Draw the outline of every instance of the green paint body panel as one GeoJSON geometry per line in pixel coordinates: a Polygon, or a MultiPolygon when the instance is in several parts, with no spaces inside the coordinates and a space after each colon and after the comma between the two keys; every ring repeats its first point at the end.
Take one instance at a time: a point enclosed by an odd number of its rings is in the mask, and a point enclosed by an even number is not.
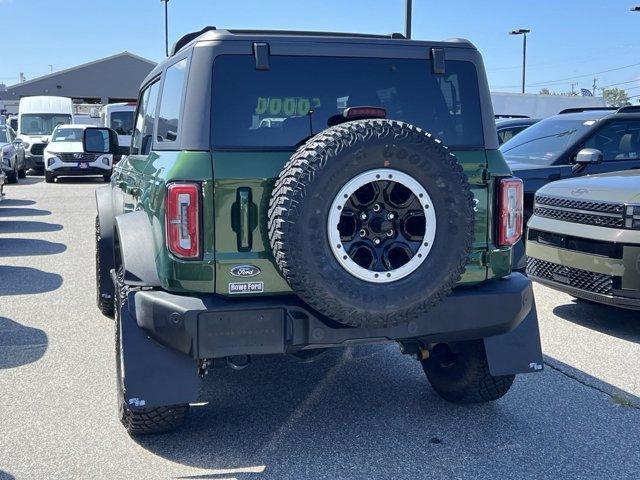
{"type": "Polygon", "coordinates": [[[205,152],[156,151],[147,156],[133,155],[118,164],[114,172],[114,180],[117,185],[126,182],[126,187],[121,189],[123,197],[124,212],[136,209],[142,209],[147,213],[154,241],[154,250],[157,270],[163,288],[171,291],[212,292],[215,284],[215,273],[214,222],[206,219],[214,219],[214,189],[211,153],[205,152]],[[170,254],[166,246],[165,227],[165,199],[167,183],[182,180],[201,182],[202,208],[202,258],[198,261],[182,260],[170,254]],[[132,196],[131,188],[139,188],[140,195],[136,197],[132,196]]]}
{"type": "MultiPolygon", "coordinates": [[[[271,192],[276,179],[292,152],[231,152],[225,151],[203,152],[156,151],[147,156],[137,155],[129,157],[118,165],[113,178],[122,191],[124,212],[142,208],[147,213],[153,235],[156,266],[163,288],[170,291],[183,292],[228,294],[230,282],[248,281],[231,276],[230,270],[236,265],[249,264],[259,267],[262,273],[255,280],[264,282],[264,294],[289,294],[291,290],[273,262],[267,229],[267,217],[271,192]],[[200,260],[182,260],[169,253],[166,244],[164,223],[165,211],[164,204],[167,183],[182,180],[200,182],[202,187],[202,255],[200,260]]],[[[453,152],[465,171],[475,198],[476,222],[473,249],[460,285],[471,286],[490,278],[506,276],[510,270],[510,249],[499,249],[493,244],[495,183],[495,177],[511,175],[499,151],[474,150],[453,152]]]]}
{"type": "MultiPolygon", "coordinates": [[[[215,218],[216,292],[224,295],[228,294],[228,283],[241,281],[229,273],[233,266],[247,263],[259,267],[262,271],[259,280],[264,282],[264,294],[284,294],[292,292],[273,263],[267,230],[267,215],[271,191],[278,174],[293,152],[230,152],[216,151],[212,153],[215,176],[215,218]],[[252,207],[250,226],[251,249],[243,251],[240,247],[241,239],[248,233],[239,231],[238,204],[238,189],[250,189],[252,207]]],[[[467,269],[460,282],[461,285],[473,285],[485,280],[489,277],[508,275],[510,268],[510,249],[496,249],[490,245],[492,234],[493,188],[487,187],[487,156],[484,151],[454,151],[469,179],[476,202],[476,220],[474,248],[467,265],[467,269]],[[490,263],[496,264],[493,268],[487,268],[490,263]]],[[[496,174],[509,175],[509,170],[498,151],[497,158],[493,161],[496,174]]]]}

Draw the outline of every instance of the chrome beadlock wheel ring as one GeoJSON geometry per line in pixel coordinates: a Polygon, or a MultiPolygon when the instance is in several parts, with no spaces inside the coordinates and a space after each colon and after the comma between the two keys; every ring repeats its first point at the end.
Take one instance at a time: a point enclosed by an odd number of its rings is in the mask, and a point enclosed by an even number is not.
{"type": "Polygon", "coordinates": [[[389,283],[405,277],[415,271],[426,259],[432,247],[436,232],[436,214],[432,200],[422,185],[410,175],[394,169],[376,169],[359,174],[344,185],[334,198],[328,218],[327,231],[332,252],[340,265],[353,276],[370,283],[389,283]]]}

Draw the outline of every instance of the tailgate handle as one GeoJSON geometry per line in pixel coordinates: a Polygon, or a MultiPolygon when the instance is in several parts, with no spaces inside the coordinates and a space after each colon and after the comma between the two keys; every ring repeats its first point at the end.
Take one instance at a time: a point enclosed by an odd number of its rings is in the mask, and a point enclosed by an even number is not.
{"type": "Polygon", "coordinates": [[[252,237],[253,223],[252,218],[254,209],[252,204],[251,189],[247,187],[242,187],[237,190],[236,199],[236,203],[233,208],[233,215],[234,219],[233,224],[234,229],[237,235],[237,245],[239,251],[250,251],[252,247],[252,237]]]}

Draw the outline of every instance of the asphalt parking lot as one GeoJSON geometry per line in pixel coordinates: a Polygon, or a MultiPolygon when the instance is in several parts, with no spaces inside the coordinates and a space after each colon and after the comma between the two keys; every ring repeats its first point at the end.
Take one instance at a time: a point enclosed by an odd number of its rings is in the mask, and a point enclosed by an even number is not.
{"type": "Polygon", "coordinates": [[[0,478],[174,478],[209,479],[476,478],[638,478],[640,469],[640,375],[640,315],[572,300],[569,296],[535,286],[547,369],[542,374],[521,376],[506,397],[488,406],[453,406],[441,400],[430,388],[418,363],[402,355],[395,346],[351,348],[333,352],[314,364],[302,364],[285,357],[261,358],[244,371],[214,370],[207,379],[204,392],[209,404],[195,407],[185,427],[169,435],[131,439],[116,419],[113,323],[95,307],[93,191],[99,180],[71,179],[55,184],[44,184],[42,177],[29,177],[16,186],[7,186],[7,199],[0,207],[0,478]]]}

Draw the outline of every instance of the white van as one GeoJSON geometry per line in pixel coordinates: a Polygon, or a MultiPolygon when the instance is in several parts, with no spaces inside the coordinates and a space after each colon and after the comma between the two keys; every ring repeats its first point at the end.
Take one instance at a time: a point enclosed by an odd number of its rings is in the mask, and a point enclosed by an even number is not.
{"type": "Polygon", "coordinates": [[[33,96],[20,98],[18,117],[18,127],[17,136],[23,143],[25,151],[25,161],[27,168],[32,168],[44,170],[43,153],[52,132],[57,125],[73,123],[73,107],[71,99],[66,97],[46,96],[33,96]]]}
{"type": "Polygon", "coordinates": [[[136,107],[136,103],[114,103],[103,106],[101,110],[101,126],[110,128],[116,132],[118,136],[119,154],[114,156],[114,163],[118,162],[122,155],[127,155],[130,147],[134,123],[134,118],[136,107]]]}

